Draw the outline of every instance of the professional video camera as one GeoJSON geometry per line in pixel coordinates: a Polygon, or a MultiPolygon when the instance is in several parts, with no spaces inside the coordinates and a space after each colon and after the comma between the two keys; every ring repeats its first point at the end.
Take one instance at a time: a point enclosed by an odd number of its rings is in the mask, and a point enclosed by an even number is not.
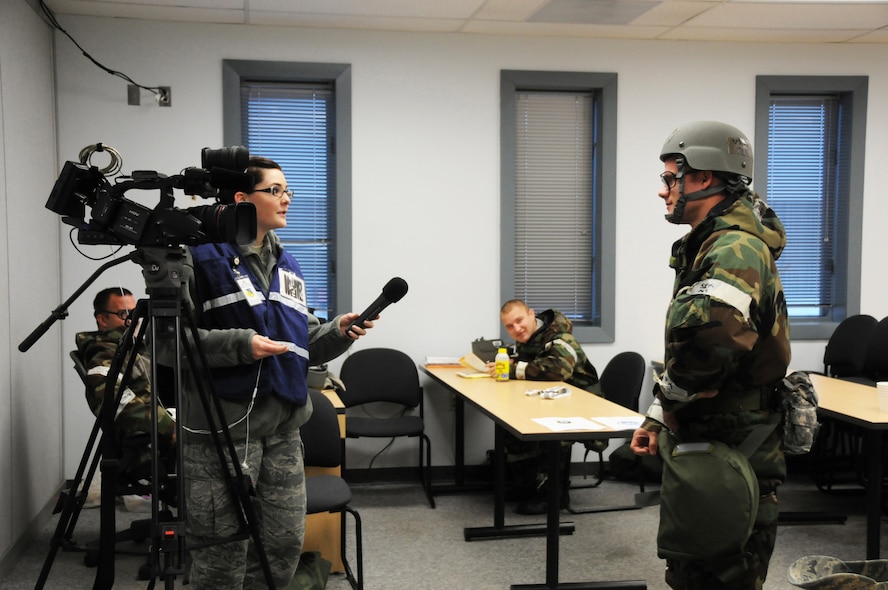
{"type": "MultiPolygon", "coordinates": [[[[239,146],[217,149],[203,148],[201,156],[201,168],[189,167],[180,174],[168,177],[153,171],[134,171],[128,176],[117,176],[112,184],[97,167],[88,164],[89,156],[98,151],[108,151],[113,159],[120,157],[114,149],[98,144],[83,149],[80,163],[67,161],[50,195],[45,207],[62,216],[64,222],[78,229],[78,242],[82,244],[126,244],[141,247],[165,247],[223,242],[242,244],[252,243],[256,237],[256,208],[249,203],[207,205],[181,209],[175,207],[173,189],[182,189],[186,195],[220,199],[220,191],[253,191],[253,178],[245,172],[249,159],[248,149],[239,146]],[[158,189],[161,193],[160,202],[152,209],[123,197],[131,189],[147,190],[158,189]],[[86,222],[86,205],[91,208],[91,218],[86,222]]],[[[119,168],[119,161],[106,169],[119,168]]]]}

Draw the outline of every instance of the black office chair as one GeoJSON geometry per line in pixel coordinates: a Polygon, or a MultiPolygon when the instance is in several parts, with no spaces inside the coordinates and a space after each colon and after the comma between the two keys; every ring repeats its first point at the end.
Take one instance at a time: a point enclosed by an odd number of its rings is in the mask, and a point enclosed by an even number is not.
{"type": "Polygon", "coordinates": [[[867,356],[867,348],[870,336],[878,321],[872,316],[864,314],[858,314],[846,318],[838,324],[826,345],[823,359],[825,375],[836,378],[851,379],[864,376],[867,356]]]}
{"type": "MultiPolygon", "coordinates": [[[[361,519],[359,513],[349,505],[352,497],[350,487],[341,476],[324,474],[306,477],[306,513],[339,512],[341,516],[341,537],[340,541],[341,557],[346,576],[353,589],[359,590],[363,589],[363,568],[361,519]],[[345,512],[353,516],[355,523],[355,536],[357,571],[357,576],[354,575],[347,558],[345,512]]],[[[328,398],[322,393],[310,388],[309,393],[313,409],[310,419],[300,428],[304,449],[304,465],[308,466],[332,468],[341,466],[342,449],[339,433],[339,424],[336,410],[328,398]]]]}
{"type": "Polygon", "coordinates": [[[354,411],[347,413],[346,426],[346,439],[367,437],[374,438],[415,437],[419,439],[419,468],[422,484],[430,506],[434,509],[435,503],[431,490],[430,468],[431,464],[431,447],[429,438],[424,432],[423,409],[423,389],[420,384],[416,366],[410,357],[401,351],[387,348],[371,348],[354,352],[345,359],[340,370],[340,378],[346,388],[339,395],[347,410],[378,402],[387,402],[399,406],[400,413],[394,416],[378,417],[367,415],[357,415],[354,411]]]}
{"type": "Polygon", "coordinates": [[[888,380],[888,317],[885,317],[875,324],[872,329],[866,342],[866,349],[863,370],[864,376],[870,380],[870,384],[888,380]]]}
{"type": "MultiPolygon", "coordinates": [[[[609,361],[602,373],[600,379],[601,390],[604,398],[636,412],[638,408],[641,389],[645,375],[646,365],[644,358],[638,352],[626,351],[618,354],[609,361]]],[[[590,452],[598,453],[598,471],[596,477],[596,482],[588,487],[597,487],[604,479],[605,472],[603,452],[607,450],[611,438],[585,442],[584,462],[590,452]]]]}
{"type": "MultiPolygon", "coordinates": [[[[888,349],[885,332],[888,322],[879,322],[872,316],[865,314],[852,315],[840,322],[827,342],[824,353],[824,374],[831,377],[872,385],[883,363],[882,359],[888,349]]],[[[845,484],[863,484],[865,433],[860,427],[820,416],[821,427],[817,439],[809,455],[810,473],[819,490],[830,492],[835,491],[845,484]]]]}
{"type": "MultiPolygon", "coordinates": [[[[97,471],[102,449],[101,417],[97,417],[95,421],[80,463],[69,488],[61,493],[53,513],[62,513],[51,541],[51,549],[46,559],[37,586],[42,588],[57,550],[84,552],[84,564],[91,567],[99,563],[99,544],[97,540],[79,544],[73,541],[73,534],[80,512],[86,501],[90,484],[97,471]]],[[[151,482],[144,478],[149,474],[138,465],[142,449],[150,444],[150,436],[141,434],[128,437],[117,437],[116,442],[121,448],[115,496],[151,494],[152,490],[151,482]]],[[[134,519],[126,529],[115,531],[116,553],[141,555],[149,553],[150,548],[128,549],[118,545],[125,542],[141,542],[151,537],[152,519],[134,519]]],[[[88,376],[87,369],[77,349],[68,353],[84,386],[88,388],[88,376]]],[[[139,569],[139,578],[145,580],[153,576],[150,561],[139,569]]],[[[172,520],[172,513],[165,505],[161,510],[160,519],[172,520]]],[[[175,488],[167,482],[164,488],[168,493],[175,488]]]]}
{"type": "MultiPolygon", "coordinates": [[[[606,399],[636,412],[639,406],[639,399],[646,370],[646,363],[644,357],[637,352],[629,351],[624,351],[613,357],[604,368],[600,377],[601,392],[606,399]]],[[[570,486],[570,490],[577,490],[597,487],[603,482],[606,472],[604,460],[604,453],[607,449],[611,439],[598,439],[584,442],[585,449],[584,458],[584,463],[590,452],[598,453],[598,469],[593,483],[584,485],[570,486]]],[[[576,514],[587,512],[599,512],[603,509],[578,510],[568,506],[569,511],[576,514]]],[[[644,480],[639,464],[639,484],[640,492],[644,492],[644,480]]]]}

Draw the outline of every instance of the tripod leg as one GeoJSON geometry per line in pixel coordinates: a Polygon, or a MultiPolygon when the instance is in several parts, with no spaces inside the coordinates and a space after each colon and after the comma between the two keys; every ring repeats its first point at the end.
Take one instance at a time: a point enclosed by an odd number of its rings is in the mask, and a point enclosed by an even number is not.
{"type": "Polygon", "coordinates": [[[59,549],[70,542],[77,521],[100,457],[95,447],[95,443],[99,430],[98,418],[93,427],[78,468],[68,490],[63,491],[60,500],[62,510],[55,530],[50,542],[50,549],[46,557],[34,590],[42,590],[45,584],[59,549]],[[84,480],[83,477],[87,464],[91,465],[84,480]]]}
{"type": "Polygon", "coordinates": [[[195,351],[189,344],[189,340],[180,323],[177,331],[184,346],[185,356],[195,376],[201,404],[210,426],[210,432],[228,488],[233,498],[240,505],[240,510],[236,511],[241,523],[251,538],[268,587],[273,590],[275,586],[261,534],[258,517],[251,499],[255,493],[252,482],[248,476],[243,473],[220,400],[216,395],[212,395],[208,392],[211,382],[208,369],[209,365],[201,347],[194,321],[189,312],[187,318],[195,351]]]}

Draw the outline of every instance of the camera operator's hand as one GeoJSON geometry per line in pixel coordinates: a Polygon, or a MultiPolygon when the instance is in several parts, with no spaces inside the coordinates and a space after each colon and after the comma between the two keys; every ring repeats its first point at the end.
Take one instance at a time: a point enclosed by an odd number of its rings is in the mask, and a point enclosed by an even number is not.
{"type": "Polygon", "coordinates": [[[263,358],[286,353],[289,349],[287,345],[270,339],[268,337],[257,334],[252,337],[251,341],[252,355],[254,360],[258,360],[263,358]]]}

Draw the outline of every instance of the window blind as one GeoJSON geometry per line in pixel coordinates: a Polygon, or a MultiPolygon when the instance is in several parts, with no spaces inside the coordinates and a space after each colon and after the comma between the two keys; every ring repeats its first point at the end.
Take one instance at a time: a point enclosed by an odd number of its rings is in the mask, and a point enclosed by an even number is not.
{"type": "Polygon", "coordinates": [[[838,223],[839,200],[847,191],[847,180],[842,163],[846,150],[840,149],[840,102],[837,96],[794,96],[772,96],[769,107],[769,132],[767,193],[769,203],[783,222],[787,235],[787,247],[777,262],[791,317],[818,318],[827,317],[836,301],[836,252],[840,239],[838,223]]]}
{"type": "Polygon", "coordinates": [[[285,249],[296,258],[305,276],[308,304],[320,318],[329,319],[333,299],[331,270],[332,231],[331,227],[332,207],[330,192],[333,141],[331,109],[333,90],[330,84],[247,82],[241,84],[242,136],[251,154],[271,158],[280,164],[290,188],[294,191],[287,214],[287,227],[275,230],[285,249]]]}
{"type": "Polygon", "coordinates": [[[598,280],[599,267],[593,191],[595,185],[594,154],[594,98],[591,92],[519,91],[516,95],[515,210],[502,215],[514,215],[515,239],[515,297],[523,299],[534,309],[556,308],[574,321],[581,323],[596,323],[600,316],[593,282],[598,280]]]}

